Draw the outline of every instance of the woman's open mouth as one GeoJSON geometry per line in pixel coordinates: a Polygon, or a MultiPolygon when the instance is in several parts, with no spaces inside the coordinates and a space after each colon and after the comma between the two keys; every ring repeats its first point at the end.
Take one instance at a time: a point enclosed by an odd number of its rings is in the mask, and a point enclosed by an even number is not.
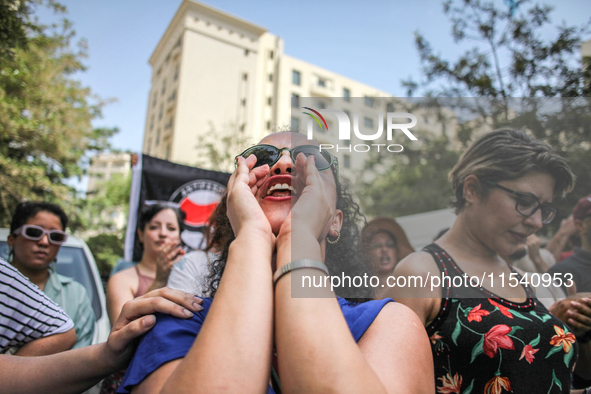
{"type": "Polygon", "coordinates": [[[279,201],[288,200],[293,197],[298,195],[298,188],[296,184],[291,184],[294,178],[290,176],[282,175],[277,176],[270,177],[265,186],[267,187],[265,192],[263,188],[264,196],[264,200],[279,201]]]}

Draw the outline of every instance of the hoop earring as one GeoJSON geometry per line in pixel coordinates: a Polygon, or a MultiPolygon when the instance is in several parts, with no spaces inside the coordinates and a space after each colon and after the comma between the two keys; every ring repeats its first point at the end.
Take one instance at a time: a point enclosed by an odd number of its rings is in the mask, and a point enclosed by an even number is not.
{"type": "Polygon", "coordinates": [[[339,231],[335,229],[334,231],[337,233],[337,238],[335,240],[331,240],[327,234],[326,241],[330,244],[336,244],[340,239],[340,233],[339,231]]]}

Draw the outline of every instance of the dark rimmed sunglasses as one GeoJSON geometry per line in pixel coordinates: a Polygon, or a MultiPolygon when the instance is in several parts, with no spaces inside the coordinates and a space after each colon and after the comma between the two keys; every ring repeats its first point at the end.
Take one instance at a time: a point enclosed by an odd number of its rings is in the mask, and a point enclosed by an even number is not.
{"type": "Polygon", "coordinates": [[[557,210],[551,203],[541,203],[538,198],[527,194],[521,193],[505,187],[495,182],[489,181],[483,181],[486,183],[509,193],[516,197],[516,204],[515,208],[517,212],[526,217],[530,217],[536,213],[539,208],[541,211],[543,224],[550,224],[556,215],[557,210]]]}
{"type": "Polygon", "coordinates": [[[285,150],[289,152],[291,158],[294,163],[298,155],[302,152],[306,157],[315,156],[315,165],[318,171],[324,171],[332,167],[334,172],[335,180],[338,188],[338,159],[327,152],[320,150],[319,146],[313,145],[304,145],[298,146],[292,149],[286,147],[280,148],[272,145],[261,144],[250,147],[235,157],[235,164],[237,167],[237,158],[242,157],[247,158],[251,155],[255,155],[257,160],[255,168],[266,164],[271,167],[278,162],[285,150]]]}
{"type": "Polygon", "coordinates": [[[58,230],[45,230],[44,228],[34,225],[23,225],[15,230],[13,233],[15,235],[21,235],[29,240],[38,241],[42,239],[44,235],[47,235],[50,243],[58,245],[61,245],[67,241],[68,235],[64,231],[58,230]]]}

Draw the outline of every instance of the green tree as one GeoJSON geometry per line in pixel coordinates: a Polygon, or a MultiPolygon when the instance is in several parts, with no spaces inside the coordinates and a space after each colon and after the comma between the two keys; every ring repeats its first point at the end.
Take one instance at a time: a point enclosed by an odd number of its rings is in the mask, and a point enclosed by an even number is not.
{"type": "Polygon", "coordinates": [[[106,284],[111,270],[114,267],[118,260],[122,258],[124,253],[124,237],[117,233],[102,233],[88,238],[86,242],[94,257],[101,277],[106,284]]]}
{"type": "Polygon", "coordinates": [[[104,181],[94,193],[88,195],[86,199],[79,200],[77,207],[79,213],[78,217],[81,222],[78,227],[84,228],[87,235],[86,241],[96,261],[101,277],[108,278],[111,269],[124,254],[123,250],[126,227],[120,227],[116,221],[123,213],[126,223],[129,210],[129,203],[131,188],[131,175],[114,174],[109,180],[104,181]]]}
{"type": "MultiPolygon", "coordinates": [[[[198,153],[196,159],[195,165],[202,168],[217,171],[234,172],[234,160],[236,153],[245,149],[250,145],[251,141],[237,132],[226,131],[221,133],[217,131],[214,125],[210,123],[210,131],[203,135],[198,136],[198,142],[196,146],[198,153]]],[[[234,130],[237,128],[232,125],[228,125],[225,130],[234,130]]]]}
{"type": "Polygon", "coordinates": [[[64,13],[66,8],[53,1],[3,1],[0,10],[0,18],[11,23],[2,30],[2,60],[0,64],[0,226],[6,226],[9,222],[11,213],[19,202],[26,199],[41,199],[60,203],[69,212],[75,212],[76,197],[72,188],[65,183],[66,179],[84,174],[80,165],[87,152],[109,148],[108,139],[118,130],[105,128],[94,129],[91,121],[100,117],[102,109],[106,102],[95,95],[74,78],[74,74],[86,70],[82,60],[86,57],[86,45],[83,40],[74,45],[74,32],[69,21],[65,19],[55,25],[47,26],[36,23],[33,12],[35,5],[45,5],[59,13],[64,13]]]}
{"type": "Polygon", "coordinates": [[[35,7],[42,4],[56,12],[65,12],[65,7],[53,0],[24,0],[20,1],[8,0],[0,0],[0,43],[3,43],[0,47],[0,62],[8,58],[13,58],[16,48],[26,49],[28,45],[27,29],[38,33],[42,27],[32,22],[30,17],[35,7]]]}
{"type": "MultiPolygon", "coordinates": [[[[501,1],[485,0],[448,0],[443,3],[443,11],[452,24],[451,34],[456,44],[469,48],[455,60],[444,59],[419,32],[415,33],[415,42],[421,61],[423,78],[419,83],[411,79],[402,82],[410,95],[416,94],[439,99],[426,102],[425,107],[431,110],[437,106],[456,112],[458,123],[454,130],[448,130],[449,140],[455,142],[444,146],[428,142],[420,146],[422,161],[413,160],[414,151],[405,151],[407,164],[403,167],[385,167],[384,174],[401,170],[409,174],[392,176],[392,182],[367,186],[366,195],[394,194],[398,204],[409,207],[408,214],[427,208],[416,194],[408,191],[406,186],[432,182],[444,194],[451,197],[451,186],[440,184],[454,164],[454,160],[440,161],[441,149],[455,150],[448,157],[457,156],[475,138],[486,132],[503,127],[522,129],[547,142],[569,160],[578,180],[576,188],[566,199],[557,201],[562,217],[568,215],[577,199],[591,190],[588,167],[591,138],[590,101],[584,96],[589,96],[589,69],[584,67],[579,51],[579,43],[589,34],[589,23],[578,27],[564,25],[553,26],[551,20],[552,6],[533,4],[529,0],[514,1],[516,7],[506,8],[501,1]],[[555,32],[554,38],[546,38],[553,28],[555,32]],[[419,179],[427,176],[435,176],[427,180],[419,179]]],[[[436,201],[435,208],[445,208],[447,203],[426,191],[428,197],[436,201]]]]}
{"type": "MultiPolygon", "coordinates": [[[[425,88],[423,93],[448,97],[489,97],[506,99],[510,97],[575,97],[590,95],[585,90],[579,47],[582,39],[589,31],[589,23],[579,27],[562,25],[556,27],[556,37],[544,40],[545,33],[552,29],[551,15],[553,6],[533,4],[528,0],[515,1],[516,8],[500,8],[502,2],[489,0],[448,0],[443,3],[443,10],[452,23],[452,37],[457,45],[476,44],[454,61],[444,59],[434,51],[430,44],[419,32],[415,32],[415,42],[420,58],[425,79],[421,84],[411,81],[402,81],[412,91],[419,87],[425,88]]],[[[505,118],[510,115],[505,111],[505,118]]]]}
{"type": "Polygon", "coordinates": [[[420,146],[414,146],[398,141],[405,146],[403,153],[397,154],[372,152],[371,157],[365,164],[365,168],[357,183],[357,193],[364,209],[365,214],[373,217],[382,216],[397,217],[445,208],[449,205],[453,196],[447,180],[447,174],[459,158],[459,153],[451,147],[449,139],[444,136],[439,138],[433,137],[422,138],[420,146]]]}

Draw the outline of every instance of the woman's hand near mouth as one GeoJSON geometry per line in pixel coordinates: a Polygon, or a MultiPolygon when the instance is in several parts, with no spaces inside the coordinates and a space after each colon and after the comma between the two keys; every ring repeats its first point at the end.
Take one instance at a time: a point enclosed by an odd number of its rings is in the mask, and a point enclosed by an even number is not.
{"type": "Polygon", "coordinates": [[[257,231],[270,237],[273,243],[275,238],[272,232],[269,222],[259,204],[256,197],[261,198],[260,193],[260,189],[266,179],[269,169],[268,165],[253,168],[256,163],[256,157],[252,155],[245,159],[242,156],[237,158],[237,168],[231,177],[228,183],[228,209],[227,214],[236,238],[245,227],[250,232],[257,231]]]}

